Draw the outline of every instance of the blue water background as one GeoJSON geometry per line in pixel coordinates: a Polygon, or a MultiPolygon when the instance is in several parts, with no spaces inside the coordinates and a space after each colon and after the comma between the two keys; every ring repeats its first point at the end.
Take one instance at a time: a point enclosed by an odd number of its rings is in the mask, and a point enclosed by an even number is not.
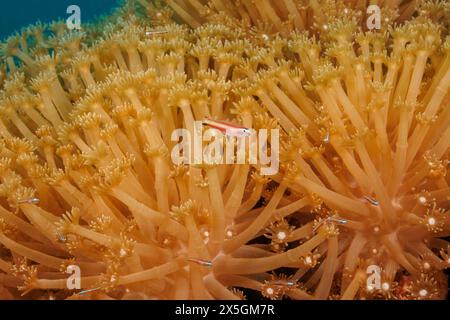
{"type": "Polygon", "coordinates": [[[94,18],[97,16],[111,12],[112,9],[117,6],[117,0],[0,0],[0,40],[3,40],[16,31],[20,31],[22,28],[35,23],[39,20],[42,22],[50,22],[59,19],[66,19],[71,15],[66,13],[68,6],[73,5],[78,5],[81,10],[81,21],[82,23],[94,18]]]}

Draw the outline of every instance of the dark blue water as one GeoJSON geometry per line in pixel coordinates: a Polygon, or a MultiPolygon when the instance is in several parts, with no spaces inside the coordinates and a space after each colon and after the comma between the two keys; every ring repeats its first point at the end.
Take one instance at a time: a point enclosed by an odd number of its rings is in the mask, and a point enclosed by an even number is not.
{"type": "Polygon", "coordinates": [[[2,40],[16,31],[20,31],[22,27],[25,27],[38,21],[45,22],[50,22],[57,19],[62,19],[66,20],[70,15],[66,13],[68,6],[73,5],[78,5],[81,10],[81,19],[82,23],[101,15],[110,12],[112,8],[117,6],[116,0],[0,0],[0,40],[2,40]]]}

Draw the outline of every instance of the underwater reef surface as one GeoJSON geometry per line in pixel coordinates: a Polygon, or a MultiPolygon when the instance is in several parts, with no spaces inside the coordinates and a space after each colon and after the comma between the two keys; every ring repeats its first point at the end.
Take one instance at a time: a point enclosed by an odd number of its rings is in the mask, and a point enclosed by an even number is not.
{"type": "MultiPolygon", "coordinates": [[[[132,1],[124,1],[114,12],[95,21],[82,24],[82,31],[68,30],[65,20],[29,25],[0,44],[0,299],[13,299],[393,299],[400,300],[445,299],[448,293],[447,271],[450,265],[450,205],[449,168],[450,124],[450,4],[446,1],[385,1],[368,14],[368,1],[301,0],[209,1],[202,0],[132,1]],[[264,161],[251,162],[251,144],[243,148],[242,163],[223,163],[220,152],[237,152],[233,146],[209,154],[214,161],[179,162],[177,145],[190,156],[196,151],[173,138],[178,129],[190,136],[211,134],[210,127],[270,133],[263,145],[278,170],[267,175],[264,161]],[[378,14],[380,25],[367,23],[378,14]]],[[[230,132],[216,131],[216,147],[230,132]]],[[[252,138],[233,137],[244,143],[252,138]]]]}

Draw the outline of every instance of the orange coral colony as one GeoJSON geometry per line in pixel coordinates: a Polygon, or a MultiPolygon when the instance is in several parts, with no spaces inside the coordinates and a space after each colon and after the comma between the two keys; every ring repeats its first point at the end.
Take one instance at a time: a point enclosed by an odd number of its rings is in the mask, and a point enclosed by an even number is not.
{"type": "Polygon", "coordinates": [[[0,299],[296,299],[445,299],[448,287],[445,271],[450,265],[450,195],[449,178],[450,114],[450,5],[445,1],[428,1],[419,6],[416,1],[384,1],[381,30],[365,30],[367,1],[297,0],[224,1],[182,0],[154,1],[128,1],[110,16],[83,27],[83,32],[66,30],[64,22],[32,25],[1,43],[0,87],[0,299]],[[262,175],[260,164],[174,164],[171,158],[173,130],[181,127],[193,132],[195,122],[207,118],[225,120],[253,129],[278,129],[280,133],[280,171],[274,175],[262,175]],[[69,265],[80,269],[80,288],[69,288],[69,265]]]}

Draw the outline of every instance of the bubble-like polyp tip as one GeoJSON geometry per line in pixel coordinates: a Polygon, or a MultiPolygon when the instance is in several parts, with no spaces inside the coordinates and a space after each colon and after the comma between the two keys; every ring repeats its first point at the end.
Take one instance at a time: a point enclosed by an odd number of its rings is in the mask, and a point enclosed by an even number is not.
{"type": "Polygon", "coordinates": [[[20,204],[38,204],[40,203],[40,199],[38,198],[30,198],[28,199],[24,199],[17,202],[20,204]]]}

